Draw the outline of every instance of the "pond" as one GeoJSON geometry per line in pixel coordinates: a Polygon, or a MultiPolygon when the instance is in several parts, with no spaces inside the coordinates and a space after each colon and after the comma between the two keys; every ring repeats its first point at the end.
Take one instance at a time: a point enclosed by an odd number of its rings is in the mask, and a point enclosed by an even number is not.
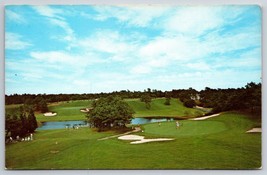
{"type": "Polygon", "coordinates": [[[88,126],[86,121],[81,121],[77,120],[79,121],[60,121],[46,122],[42,122],[42,126],[38,127],[37,130],[43,130],[58,129],[62,129],[68,127],[68,128],[72,128],[76,126],[76,127],[78,126],[79,127],[83,127],[88,126]]]}
{"type": "Polygon", "coordinates": [[[143,124],[151,123],[160,122],[169,121],[173,121],[173,118],[157,118],[159,117],[155,118],[145,117],[139,117],[141,118],[136,118],[132,119],[131,124],[136,124],[134,125],[143,124]]]}
{"type": "MultiPolygon", "coordinates": [[[[42,122],[42,126],[38,127],[37,130],[43,130],[58,129],[71,128],[80,127],[84,127],[89,126],[86,121],[76,120],[78,121],[56,121],[46,122],[42,122]]],[[[139,124],[143,124],[159,122],[169,121],[173,121],[173,118],[151,118],[139,117],[141,118],[136,118],[132,119],[131,124],[137,125],[139,124]]]]}

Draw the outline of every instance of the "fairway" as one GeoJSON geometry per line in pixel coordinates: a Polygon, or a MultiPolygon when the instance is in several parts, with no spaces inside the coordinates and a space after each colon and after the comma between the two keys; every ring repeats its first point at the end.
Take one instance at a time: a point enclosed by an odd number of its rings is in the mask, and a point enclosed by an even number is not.
{"type": "MultiPolygon", "coordinates": [[[[132,107],[135,112],[133,117],[168,117],[185,118],[189,118],[198,116],[202,116],[204,114],[203,110],[190,108],[185,107],[179,99],[171,99],[171,106],[164,105],[165,99],[163,98],[157,98],[152,100],[151,105],[151,109],[146,109],[145,104],[138,99],[126,99],[125,101],[132,107]]],[[[80,109],[84,108],[91,107],[92,100],[78,100],[76,101],[67,101],[49,104],[48,106],[49,110],[57,113],[57,115],[53,117],[47,117],[40,113],[36,113],[36,117],[39,122],[52,121],[56,121],[79,120],[86,120],[86,113],[81,112],[80,109]]],[[[18,110],[19,105],[6,105],[6,111],[9,113],[18,110]]]]}
{"type": "Polygon", "coordinates": [[[106,132],[97,132],[89,128],[82,128],[78,130],[69,130],[63,129],[59,130],[37,131],[32,142],[21,142],[6,145],[6,167],[13,169],[114,169],[234,169],[239,168],[243,169],[258,168],[261,166],[261,133],[245,134],[247,130],[259,124],[257,121],[251,120],[248,116],[235,113],[225,113],[221,115],[207,120],[200,121],[182,120],[180,129],[176,129],[174,121],[170,122],[162,122],[161,127],[156,123],[144,125],[142,127],[144,131],[136,134],[145,136],[147,138],[170,137],[175,139],[173,141],[161,142],[154,142],[135,145],[131,145],[129,141],[123,141],[116,138],[100,141],[96,139],[117,134],[112,131],[106,132]]]}
{"type": "MultiPolygon", "coordinates": [[[[135,111],[134,116],[135,117],[177,117],[179,118],[184,117],[186,118],[204,114],[204,112],[198,109],[187,108],[183,106],[179,99],[172,99],[171,101],[171,105],[169,106],[164,105],[164,103],[165,99],[161,98],[156,98],[158,99],[153,99],[151,105],[151,109],[146,109],[145,104],[138,99],[129,99],[125,100],[133,109],[135,111]]],[[[86,114],[80,111],[81,108],[91,107],[92,100],[82,100],[84,101],[79,101],[61,102],[54,104],[49,105],[49,110],[55,112],[57,112],[57,116],[53,117],[46,117],[42,115],[44,114],[37,114],[37,120],[40,121],[51,121],[74,120],[82,120],[86,119],[86,114]]]]}
{"type": "Polygon", "coordinates": [[[133,115],[136,117],[145,117],[143,116],[150,117],[160,116],[179,117],[183,117],[187,118],[192,117],[199,115],[201,116],[205,113],[202,110],[190,108],[185,107],[179,99],[176,99],[172,98],[170,103],[172,104],[170,105],[164,105],[165,99],[166,98],[156,98],[158,99],[153,99],[151,105],[151,109],[146,109],[145,104],[138,99],[127,100],[127,103],[133,108],[136,113],[133,115]]]}
{"type": "Polygon", "coordinates": [[[57,121],[76,120],[86,120],[85,113],[84,113],[79,110],[83,108],[89,107],[91,106],[92,100],[78,100],[76,101],[71,101],[55,103],[48,105],[49,111],[52,111],[57,113],[57,115],[53,117],[46,117],[42,114],[40,114],[40,113],[36,115],[37,120],[42,122],[45,121],[57,121]]]}

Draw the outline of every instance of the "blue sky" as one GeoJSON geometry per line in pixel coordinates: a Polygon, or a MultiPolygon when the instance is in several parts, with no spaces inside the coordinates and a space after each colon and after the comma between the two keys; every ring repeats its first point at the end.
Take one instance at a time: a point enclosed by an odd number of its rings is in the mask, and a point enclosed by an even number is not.
{"type": "Polygon", "coordinates": [[[138,90],[142,91],[147,88],[165,90],[187,88],[191,87],[200,90],[206,87],[217,88],[231,88],[242,87],[249,82],[261,82],[261,9],[257,6],[149,6],[144,5],[126,6],[68,6],[5,6],[5,72],[6,94],[39,93],[87,93],[108,92],[124,90],[138,90]]]}

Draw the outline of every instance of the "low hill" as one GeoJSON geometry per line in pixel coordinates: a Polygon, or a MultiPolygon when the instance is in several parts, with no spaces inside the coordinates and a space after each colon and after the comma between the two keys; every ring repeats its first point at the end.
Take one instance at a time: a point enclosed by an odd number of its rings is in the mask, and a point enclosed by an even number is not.
{"type": "MultiPolygon", "coordinates": [[[[202,110],[198,109],[189,108],[185,107],[179,99],[171,99],[171,105],[164,105],[165,98],[157,98],[152,100],[150,109],[146,109],[145,104],[138,99],[125,99],[126,102],[133,108],[135,112],[134,117],[168,117],[185,118],[189,118],[194,117],[201,116],[205,113],[202,110]]],[[[67,101],[55,103],[48,104],[49,111],[57,112],[57,116],[51,117],[46,117],[41,113],[36,113],[37,120],[40,122],[45,121],[49,121],[72,120],[82,120],[86,119],[85,117],[85,113],[81,112],[80,109],[85,108],[91,106],[92,100],[79,100],[75,101],[67,101]]],[[[17,104],[16,106],[6,105],[7,112],[12,112],[12,110],[16,110],[17,104]]]]}

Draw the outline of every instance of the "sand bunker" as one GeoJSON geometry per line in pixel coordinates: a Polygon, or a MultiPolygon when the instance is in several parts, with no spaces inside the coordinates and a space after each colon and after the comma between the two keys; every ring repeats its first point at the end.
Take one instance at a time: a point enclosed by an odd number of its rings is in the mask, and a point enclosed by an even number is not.
{"type": "Polygon", "coordinates": [[[58,113],[48,112],[46,113],[43,114],[43,115],[48,117],[52,116],[56,116],[57,114],[58,113]]]}
{"type": "Polygon", "coordinates": [[[123,140],[140,140],[144,139],[144,136],[134,135],[126,135],[118,137],[118,139],[123,140]]]}
{"type": "Polygon", "coordinates": [[[196,118],[190,119],[188,120],[204,120],[210,118],[215,117],[220,115],[220,113],[216,114],[215,114],[203,117],[196,118]]]}
{"type": "Polygon", "coordinates": [[[51,150],[50,153],[55,154],[59,152],[58,150],[51,150]]]}
{"type": "Polygon", "coordinates": [[[262,132],[262,129],[260,128],[252,128],[252,129],[247,131],[246,133],[257,133],[262,132]]]}
{"type": "Polygon", "coordinates": [[[81,112],[87,113],[93,108],[83,108],[85,109],[80,109],[81,112]]]}
{"type": "Polygon", "coordinates": [[[144,136],[134,135],[125,135],[123,136],[118,137],[118,139],[123,140],[133,140],[135,141],[129,143],[132,144],[138,144],[150,142],[162,141],[166,141],[175,140],[171,138],[164,138],[148,139],[144,139],[144,136]]]}

